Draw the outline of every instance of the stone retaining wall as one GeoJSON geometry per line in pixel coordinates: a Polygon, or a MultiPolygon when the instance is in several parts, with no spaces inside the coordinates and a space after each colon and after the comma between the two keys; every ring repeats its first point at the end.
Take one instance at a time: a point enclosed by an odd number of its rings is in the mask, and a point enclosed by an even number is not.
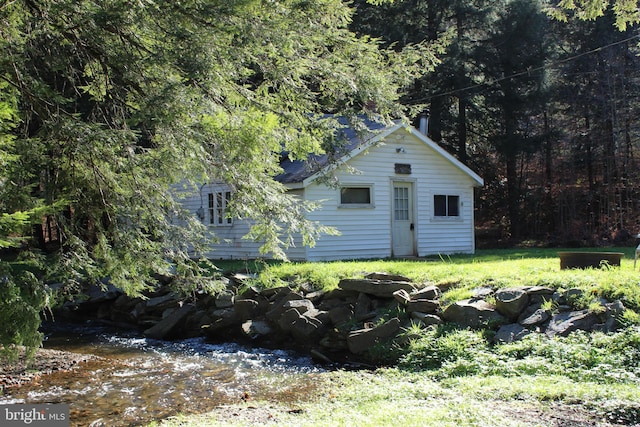
{"type": "Polygon", "coordinates": [[[187,300],[171,292],[169,286],[162,286],[145,298],[131,298],[112,288],[106,290],[96,287],[88,289],[86,299],[65,304],[62,310],[65,314],[93,318],[141,329],[149,337],[159,339],[174,339],[203,336],[215,341],[244,339],[270,342],[279,345],[304,347],[326,362],[339,352],[363,355],[373,346],[396,339],[411,323],[427,326],[448,322],[471,328],[487,328],[495,331],[495,342],[508,342],[517,340],[530,333],[543,333],[549,336],[564,336],[578,329],[588,331],[614,331],[618,326],[617,319],[625,308],[621,301],[599,300],[599,305],[591,310],[576,309],[584,295],[581,290],[571,289],[561,292],[545,287],[528,287],[493,290],[489,288],[477,289],[474,297],[443,307],[440,300],[442,292],[437,286],[412,283],[408,278],[382,273],[372,273],[361,279],[343,279],[335,290],[324,292],[303,286],[296,290],[284,287],[263,290],[245,285],[246,276],[238,275],[225,279],[226,289],[215,296],[203,295],[187,300]],[[239,294],[237,289],[247,289],[239,294]]]}

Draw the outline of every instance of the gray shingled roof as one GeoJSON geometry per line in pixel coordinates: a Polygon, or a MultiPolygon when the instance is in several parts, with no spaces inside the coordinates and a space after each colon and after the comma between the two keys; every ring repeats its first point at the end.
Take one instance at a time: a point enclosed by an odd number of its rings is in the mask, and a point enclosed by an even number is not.
{"type": "Polygon", "coordinates": [[[382,131],[390,126],[364,118],[363,123],[368,130],[362,132],[358,132],[354,129],[347,126],[347,120],[343,118],[337,120],[345,127],[338,130],[336,136],[334,145],[335,149],[333,152],[320,155],[312,155],[306,160],[290,160],[286,153],[283,153],[280,163],[283,173],[275,177],[276,181],[286,184],[299,183],[321,170],[333,161],[335,161],[348,154],[355,149],[369,141],[382,131]]]}

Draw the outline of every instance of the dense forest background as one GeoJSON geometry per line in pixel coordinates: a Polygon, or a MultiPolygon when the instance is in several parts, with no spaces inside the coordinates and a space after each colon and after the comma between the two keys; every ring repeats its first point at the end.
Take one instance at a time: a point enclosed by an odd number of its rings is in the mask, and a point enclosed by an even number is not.
{"type": "Polygon", "coordinates": [[[446,50],[439,53],[440,62],[434,70],[417,81],[403,101],[408,105],[425,103],[430,109],[429,136],[481,175],[487,184],[477,194],[476,213],[478,245],[483,247],[526,242],[560,246],[632,244],[640,228],[640,173],[638,166],[640,143],[639,103],[640,77],[638,25],[616,28],[614,14],[610,11],[596,20],[560,22],[550,18],[542,3],[528,0],[504,1],[466,0],[410,0],[374,7],[363,0],[357,0],[352,29],[358,33],[372,35],[394,49],[426,41],[446,42],[446,50]]]}

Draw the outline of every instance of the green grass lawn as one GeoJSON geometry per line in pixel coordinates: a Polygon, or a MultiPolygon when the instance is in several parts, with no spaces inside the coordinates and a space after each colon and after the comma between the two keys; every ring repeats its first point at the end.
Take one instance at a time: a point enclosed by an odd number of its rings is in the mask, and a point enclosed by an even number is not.
{"type": "Polygon", "coordinates": [[[625,253],[620,266],[602,269],[570,270],[560,270],[558,252],[564,249],[520,249],[479,251],[474,255],[437,256],[414,260],[337,261],[320,263],[302,262],[257,262],[248,263],[221,261],[215,263],[224,271],[241,269],[253,273],[260,273],[255,283],[262,288],[286,285],[293,286],[308,283],[319,289],[329,290],[336,287],[340,279],[359,277],[371,272],[386,272],[405,276],[418,283],[438,285],[446,292],[443,299],[445,303],[465,298],[471,295],[473,289],[480,287],[496,288],[526,286],[547,286],[558,289],[580,288],[595,296],[600,296],[610,299],[622,299],[627,307],[640,311],[640,272],[633,269],[634,248],[608,248],[607,251],[625,253]]]}
{"type": "MultiPolygon", "coordinates": [[[[615,333],[577,333],[565,338],[546,339],[542,336],[529,337],[512,344],[492,345],[484,339],[481,331],[440,328],[424,330],[421,337],[413,340],[393,367],[362,371],[338,371],[312,374],[305,380],[317,383],[316,392],[295,401],[240,401],[236,404],[212,409],[208,414],[182,416],[154,424],[165,427],[184,426],[244,426],[248,425],[307,426],[527,426],[636,425],[640,420],[640,273],[633,269],[633,248],[612,248],[606,250],[626,253],[620,267],[582,270],[559,270],[558,249],[532,249],[493,251],[480,251],[472,256],[447,256],[416,260],[386,260],[316,263],[241,263],[243,269],[259,275],[254,284],[263,287],[310,284],[317,289],[333,289],[341,278],[361,276],[369,272],[380,271],[404,275],[419,283],[440,285],[445,291],[444,299],[452,301],[466,297],[476,287],[550,286],[557,289],[582,288],[592,298],[621,299],[629,309],[625,316],[625,328],[615,333]]],[[[231,264],[219,263],[220,269],[232,268],[231,264]]]]}

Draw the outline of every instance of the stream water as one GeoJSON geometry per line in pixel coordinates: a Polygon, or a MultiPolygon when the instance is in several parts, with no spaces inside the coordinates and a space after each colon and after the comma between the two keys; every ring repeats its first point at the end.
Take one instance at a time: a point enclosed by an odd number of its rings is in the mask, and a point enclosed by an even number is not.
{"type": "Polygon", "coordinates": [[[0,403],[65,403],[70,405],[71,426],[87,426],[93,423],[112,426],[139,426],[180,413],[199,413],[211,410],[217,406],[236,403],[249,399],[258,399],[283,403],[301,400],[314,391],[313,376],[322,371],[309,358],[287,351],[245,347],[237,344],[210,344],[201,339],[191,339],[173,342],[151,340],[133,333],[114,332],[104,328],[68,326],[46,332],[45,348],[97,355],[97,359],[82,363],[70,372],[54,372],[28,384],[6,390],[7,394],[0,396],[0,403]]]}

